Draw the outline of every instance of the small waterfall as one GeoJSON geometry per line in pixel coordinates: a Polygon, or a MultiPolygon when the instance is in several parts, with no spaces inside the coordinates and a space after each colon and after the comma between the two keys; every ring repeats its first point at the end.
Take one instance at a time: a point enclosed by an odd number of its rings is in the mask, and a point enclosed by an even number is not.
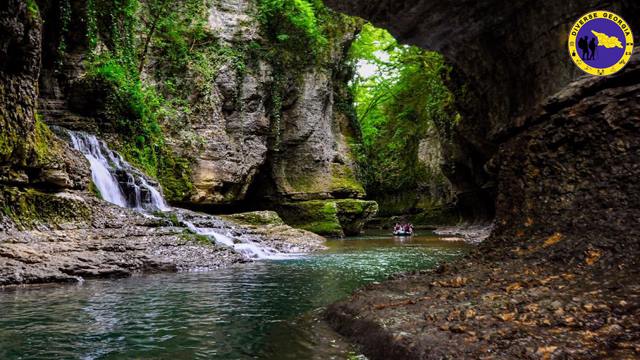
{"type": "MultiPolygon", "coordinates": [[[[84,155],[91,163],[92,180],[105,200],[119,206],[136,209],[144,214],[155,210],[166,211],[171,210],[158,188],[150,184],[148,179],[138,170],[128,163],[117,153],[108,148],[105,142],[98,139],[93,135],[77,131],[63,130],[70,136],[73,147],[84,155]]],[[[233,249],[247,258],[252,259],[281,259],[289,257],[273,248],[245,239],[234,239],[231,234],[221,234],[222,229],[215,228],[199,228],[189,221],[182,219],[180,221],[190,230],[197,234],[207,236],[215,242],[233,249]]]]}
{"type": "Polygon", "coordinates": [[[110,149],[104,142],[99,140],[93,135],[82,132],[68,130],[72,145],[75,149],[81,152],[90,162],[93,182],[100,192],[104,200],[119,206],[137,209],[143,211],[168,211],[170,208],[158,189],[150,184],[148,179],[139,171],[129,164],[118,154],[110,149]]]}
{"type": "Polygon", "coordinates": [[[155,208],[159,209],[161,211],[167,211],[171,210],[166,201],[160,192],[156,187],[150,185],[144,177],[140,178],[142,185],[148,190],[150,195],[151,205],[155,208]]]}
{"type": "Polygon", "coordinates": [[[122,207],[126,207],[127,203],[124,195],[119,186],[117,179],[111,171],[109,163],[102,150],[102,146],[95,136],[83,136],[78,133],[69,131],[73,147],[77,150],[81,151],[90,163],[92,178],[93,182],[100,192],[103,199],[107,201],[122,207]]]}
{"type": "Polygon", "coordinates": [[[263,259],[270,259],[272,260],[290,258],[291,254],[284,254],[273,248],[259,244],[255,242],[247,240],[235,240],[229,236],[221,233],[222,229],[204,228],[200,228],[194,225],[192,222],[182,219],[181,221],[188,229],[197,234],[209,237],[217,243],[232,248],[237,252],[250,259],[262,260],[263,259]]]}

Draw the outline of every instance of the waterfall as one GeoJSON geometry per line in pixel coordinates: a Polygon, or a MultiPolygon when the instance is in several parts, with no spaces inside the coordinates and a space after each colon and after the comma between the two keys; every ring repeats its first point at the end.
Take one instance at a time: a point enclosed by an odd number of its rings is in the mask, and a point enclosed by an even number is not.
{"type": "MultiPolygon", "coordinates": [[[[138,170],[127,162],[117,153],[108,148],[107,144],[93,135],[78,131],[63,130],[70,136],[72,146],[83,154],[90,162],[93,182],[99,191],[103,199],[118,206],[132,208],[144,213],[157,210],[164,211],[171,210],[158,188],[150,184],[148,179],[138,170]]],[[[223,234],[224,229],[204,228],[199,228],[189,221],[182,219],[180,220],[188,229],[197,234],[209,237],[216,243],[228,247],[250,259],[281,259],[287,256],[275,249],[246,239],[234,239],[230,233],[223,234]]]]}
{"type": "Polygon", "coordinates": [[[119,186],[116,178],[110,170],[109,162],[105,157],[101,148],[102,146],[95,136],[81,136],[79,133],[69,132],[74,149],[81,151],[90,163],[92,178],[93,182],[100,192],[103,199],[107,201],[122,207],[126,207],[126,202],[125,197],[119,186]]]}
{"type": "Polygon", "coordinates": [[[273,248],[245,239],[233,239],[230,234],[225,235],[221,233],[221,229],[205,228],[199,228],[189,221],[181,219],[181,221],[188,229],[197,234],[209,237],[217,243],[232,248],[237,252],[250,259],[269,259],[273,260],[280,259],[291,258],[291,254],[284,254],[273,248]]]}
{"type": "Polygon", "coordinates": [[[99,140],[93,135],[82,132],[67,130],[73,147],[84,155],[90,163],[93,182],[99,191],[103,199],[118,206],[132,208],[142,211],[166,211],[171,210],[159,190],[150,184],[148,179],[139,171],[129,164],[118,154],[110,149],[103,141],[99,140]]]}

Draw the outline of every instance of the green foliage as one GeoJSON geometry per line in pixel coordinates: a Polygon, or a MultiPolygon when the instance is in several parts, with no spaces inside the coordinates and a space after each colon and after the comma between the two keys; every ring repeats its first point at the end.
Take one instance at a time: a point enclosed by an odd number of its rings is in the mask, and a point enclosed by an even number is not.
{"type": "Polygon", "coordinates": [[[187,242],[191,242],[204,246],[212,246],[214,245],[214,241],[212,241],[211,237],[205,235],[197,234],[194,233],[187,229],[185,229],[183,233],[181,235],[182,239],[187,242]]]}
{"type": "Polygon", "coordinates": [[[96,184],[92,181],[89,182],[89,186],[88,188],[90,192],[94,194],[97,198],[102,199],[103,199],[102,195],[96,184]]]}
{"type": "Polygon", "coordinates": [[[259,18],[271,39],[290,48],[299,49],[304,49],[313,53],[319,50],[327,44],[327,40],[320,27],[316,11],[325,8],[321,1],[307,0],[259,0],[259,18]]]}
{"type": "Polygon", "coordinates": [[[196,11],[204,12],[205,2],[193,0],[178,3],[166,0],[150,0],[142,2],[137,0],[91,0],[87,2],[88,12],[88,35],[91,51],[87,65],[87,80],[107,90],[104,101],[104,116],[122,139],[119,149],[126,159],[160,181],[169,200],[181,200],[188,196],[193,189],[190,178],[190,161],[176,155],[166,144],[161,122],[176,113],[179,102],[171,100],[154,85],[147,85],[141,79],[141,70],[151,42],[168,51],[162,56],[167,56],[171,64],[181,67],[188,52],[187,42],[192,38],[187,34],[204,32],[202,17],[188,18],[196,11]],[[104,44],[106,48],[99,48],[97,44],[104,44]]]}
{"type": "MultiPolygon", "coordinates": [[[[107,121],[107,130],[121,135],[117,147],[126,159],[160,182],[169,201],[185,201],[194,191],[190,172],[192,159],[200,152],[203,140],[188,131],[193,119],[203,113],[210,114],[209,106],[217,100],[213,98],[216,77],[223,66],[234,69],[239,79],[235,95],[235,110],[242,110],[242,80],[248,68],[263,60],[271,64],[274,74],[267,105],[272,115],[272,127],[276,148],[280,134],[279,118],[282,111],[282,100],[286,92],[308,66],[319,64],[327,57],[333,39],[341,39],[345,31],[355,31],[355,21],[332,13],[318,0],[257,0],[258,15],[264,37],[257,42],[227,44],[208,28],[208,19],[213,0],[87,0],[87,34],[90,46],[87,80],[105,90],[104,110],[99,110],[107,121]],[[180,155],[172,151],[165,140],[166,134],[181,142],[180,155]]],[[[351,189],[355,179],[352,173],[335,185],[351,189]]]]}
{"type": "Polygon", "coordinates": [[[125,142],[121,150],[128,159],[132,160],[151,176],[157,176],[158,159],[164,146],[164,137],[157,118],[163,113],[163,100],[153,88],[144,86],[139,77],[133,69],[128,68],[118,59],[106,54],[95,58],[92,64],[88,67],[87,76],[90,80],[102,84],[107,88],[111,90],[106,100],[105,115],[115,128],[118,133],[123,135],[125,142]]]}
{"type": "Polygon", "coordinates": [[[443,82],[449,71],[440,54],[398,44],[388,32],[367,24],[350,50],[350,55],[353,62],[366,70],[356,76],[351,87],[355,99],[357,118],[362,136],[362,144],[354,144],[360,165],[362,178],[368,193],[373,194],[417,189],[418,185],[436,176],[441,176],[440,172],[434,173],[418,160],[418,150],[420,141],[428,136],[434,136],[443,124],[452,124],[456,118],[452,109],[453,96],[443,82]]]}
{"type": "Polygon", "coordinates": [[[31,19],[35,20],[40,18],[40,15],[39,8],[35,0],[27,0],[27,10],[31,19]]]}
{"type": "Polygon", "coordinates": [[[66,38],[69,32],[69,25],[71,21],[71,5],[70,0],[60,0],[60,17],[61,31],[61,35],[58,46],[58,66],[62,66],[62,60],[65,53],[67,47],[66,38]]]}

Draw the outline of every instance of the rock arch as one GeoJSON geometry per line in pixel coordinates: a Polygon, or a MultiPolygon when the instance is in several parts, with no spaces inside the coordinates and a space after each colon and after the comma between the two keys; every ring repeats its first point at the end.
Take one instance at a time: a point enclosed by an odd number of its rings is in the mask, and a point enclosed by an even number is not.
{"type": "MultiPolygon", "coordinates": [[[[456,145],[444,156],[459,170],[447,173],[458,191],[467,196],[471,206],[495,195],[497,225],[494,240],[504,234],[514,238],[528,238],[525,234],[545,234],[557,232],[583,237],[629,238],[619,233],[632,227],[633,217],[638,215],[638,184],[626,181],[638,176],[640,170],[633,163],[639,161],[638,148],[640,110],[634,97],[637,93],[637,59],[621,73],[605,79],[585,78],[575,82],[582,74],[572,63],[566,52],[567,34],[572,24],[581,14],[600,8],[619,13],[640,35],[640,4],[636,1],[559,1],[542,3],[520,0],[506,2],[494,0],[471,1],[353,0],[325,0],[328,5],[339,11],[362,17],[388,30],[401,41],[443,53],[454,68],[453,87],[457,89],[457,105],[465,118],[456,130],[456,145]],[[617,150],[611,143],[618,142],[617,150]]],[[[485,210],[493,204],[484,204],[485,210]]]]}

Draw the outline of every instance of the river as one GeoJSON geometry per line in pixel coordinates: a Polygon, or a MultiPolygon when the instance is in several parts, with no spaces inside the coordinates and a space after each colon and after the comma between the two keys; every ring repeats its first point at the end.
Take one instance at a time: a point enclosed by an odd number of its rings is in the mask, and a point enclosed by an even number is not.
{"type": "Polygon", "coordinates": [[[94,280],[75,285],[22,288],[0,291],[0,359],[226,359],[285,359],[340,358],[348,350],[331,336],[321,323],[316,321],[323,307],[347,296],[359,287],[375,281],[380,281],[397,272],[429,268],[442,261],[465,253],[466,246],[461,243],[443,241],[426,231],[422,236],[402,240],[378,233],[349,239],[328,241],[329,249],[316,254],[284,260],[255,262],[212,272],[146,275],[117,280],[94,280]]]}

